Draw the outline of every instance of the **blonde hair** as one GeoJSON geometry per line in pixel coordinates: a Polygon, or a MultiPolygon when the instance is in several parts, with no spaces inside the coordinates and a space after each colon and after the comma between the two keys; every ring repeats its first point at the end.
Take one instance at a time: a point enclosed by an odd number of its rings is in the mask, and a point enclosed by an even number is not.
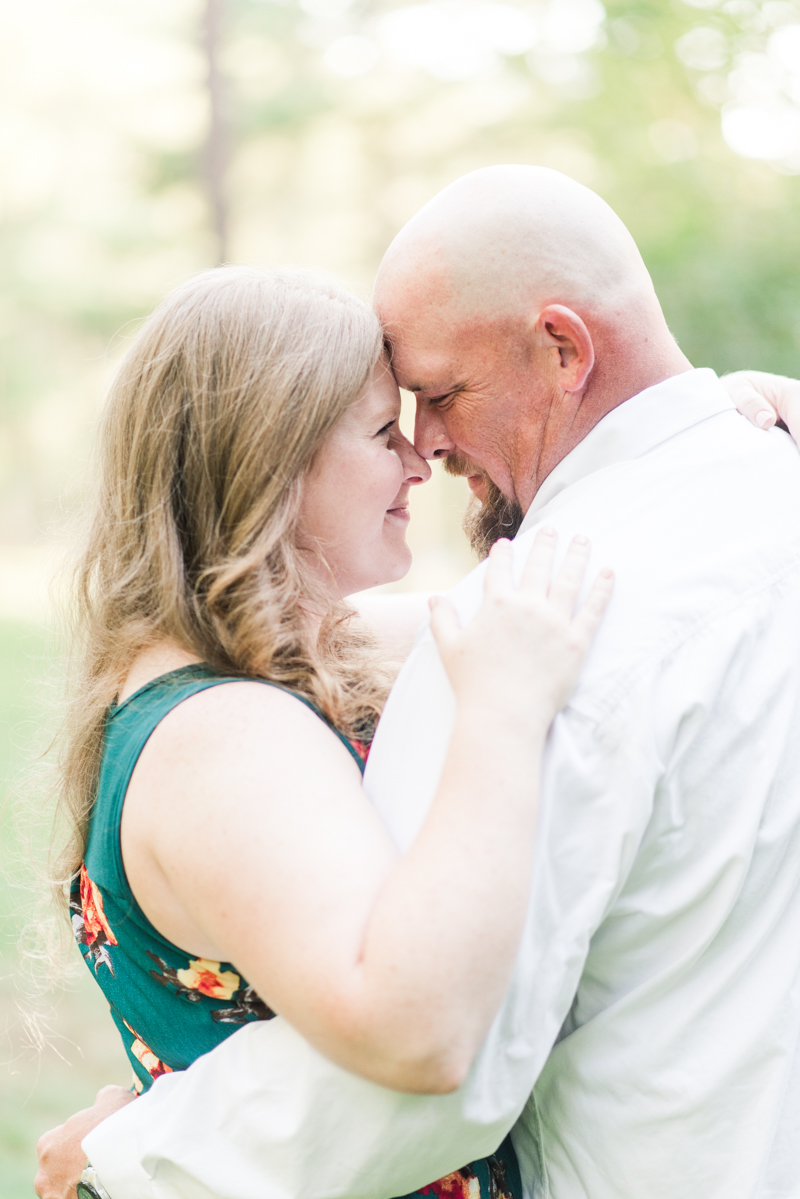
{"type": "Polygon", "coordinates": [[[382,350],[381,330],[372,310],[336,283],[298,271],[225,267],[207,271],[172,292],[144,323],[111,383],[99,433],[99,487],[71,589],[71,700],[61,739],[59,811],[66,828],[52,880],[62,897],[82,858],[99,773],[105,715],[140,650],[167,638],[223,674],[270,679],[308,697],[338,729],[359,737],[377,718],[391,680],[367,635],[351,624],[352,611],[320,595],[294,542],[303,480],[324,440],[365,386],[382,350]],[[318,640],[308,632],[302,606],[310,601],[326,613],[318,640]]]}

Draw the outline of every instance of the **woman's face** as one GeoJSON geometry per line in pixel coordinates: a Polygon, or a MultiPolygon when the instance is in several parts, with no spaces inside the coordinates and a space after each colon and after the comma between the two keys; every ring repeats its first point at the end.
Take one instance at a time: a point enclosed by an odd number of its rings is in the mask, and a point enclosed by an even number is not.
{"type": "Polygon", "coordinates": [[[410,567],[411,553],[405,539],[409,518],[408,505],[410,486],[429,480],[430,468],[399,429],[400,393],[392,373],[384,358],[377,365],[370,382],[358,400],[354,402],[325,441],[303,487],[298,542],[300,547],[319,550],[328,567],[324,577],[343,596],[404,577],[410,567]]]}

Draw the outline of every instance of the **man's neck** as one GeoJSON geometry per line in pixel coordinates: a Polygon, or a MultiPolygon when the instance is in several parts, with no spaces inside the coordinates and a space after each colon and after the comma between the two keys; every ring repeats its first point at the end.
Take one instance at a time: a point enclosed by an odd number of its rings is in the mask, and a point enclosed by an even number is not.
{"type": "Polygon", "coordinates": [[[518,500],[526,512],[536,493],[561,460],[569,454],[608,413],[648,388],[694,368],[670,336],[668,345],[662,347],[660,353],[649,353],[644,360],[639,346],[635,357],[627,361],[624,349],[606,360],[614,365],[604,371],[599,363],[582,394],[564,393],[555,398],[548,415],[537,463],[528,480],[524,495],[518,492],[518,500]]]}

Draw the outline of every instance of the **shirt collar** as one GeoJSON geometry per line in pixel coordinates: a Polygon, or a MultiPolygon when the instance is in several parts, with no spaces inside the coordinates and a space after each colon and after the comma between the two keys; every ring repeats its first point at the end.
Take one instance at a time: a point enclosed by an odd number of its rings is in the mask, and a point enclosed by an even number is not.
{"type": "Polygon", "coordinates": [[[563,490],[591,473],[618,462],[641,456],[668,439],[701,422],[724,411],[736,409],[713,369],[701,368],[682,373],[646,389],[609,412],[551,472],[537,492],[519,531],[524,532],[535,524],[542,509],[563,490]]]}

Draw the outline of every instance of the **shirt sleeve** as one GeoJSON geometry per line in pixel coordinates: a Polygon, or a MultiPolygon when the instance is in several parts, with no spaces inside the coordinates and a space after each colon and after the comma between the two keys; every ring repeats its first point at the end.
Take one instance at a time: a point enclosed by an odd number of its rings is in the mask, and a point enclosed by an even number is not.
{"type": "MultiPolygon", "coordinates": [[[[574,706],[555,723],[546,755],[540,830],[528,920],[510,991],[464,1086],[450,1096],[402,1095],[350,1074],[321,1056],[281,1018],[244,1027],[187,1070],[159,1078],[149,1092],[104,1122],[83,1143],[111,1199],[242,1199],[386,1199],[407,1194],[496,1149],[521,1112],[572,1004],[592,934],[609,908],[632,861],[652,805],[654,763],[642,754],[628,705],[600,728],[596,717],[574,706]]],[[[421,694],[413,663],[392,702],[394,720],[407,736],[385,739],[369,785],[377,791],[386,771],[400,791],[420,802],[419,775],[426,745],[437,746],[450,735],[441,722],[447,709],[425,652],[415,658],[428,683],[421,694]],[[419,734],[417,757],[403,752],[407,737],[419,734]]],[[[529,1163],[536,1149],[520,1145],[529,1163]]],[[[405,838],[413,839],[414,827],[405,823],[405,838]]]]}
{"type": "Polygon", "coordinates": [[[148,1092],[102,1123],[82,1144],[111,1199],[286,1199],[384,1199],[408,1193],[475,1158],[490,1154],[507,1131],[510,1121],[493,1126],[470,1126],[460,1118],[461,1096],[403,1096],[348,1073],[321,1056],[281,1018],[247,1025],[183,1072],[162,1076],[148,1092]]]}

